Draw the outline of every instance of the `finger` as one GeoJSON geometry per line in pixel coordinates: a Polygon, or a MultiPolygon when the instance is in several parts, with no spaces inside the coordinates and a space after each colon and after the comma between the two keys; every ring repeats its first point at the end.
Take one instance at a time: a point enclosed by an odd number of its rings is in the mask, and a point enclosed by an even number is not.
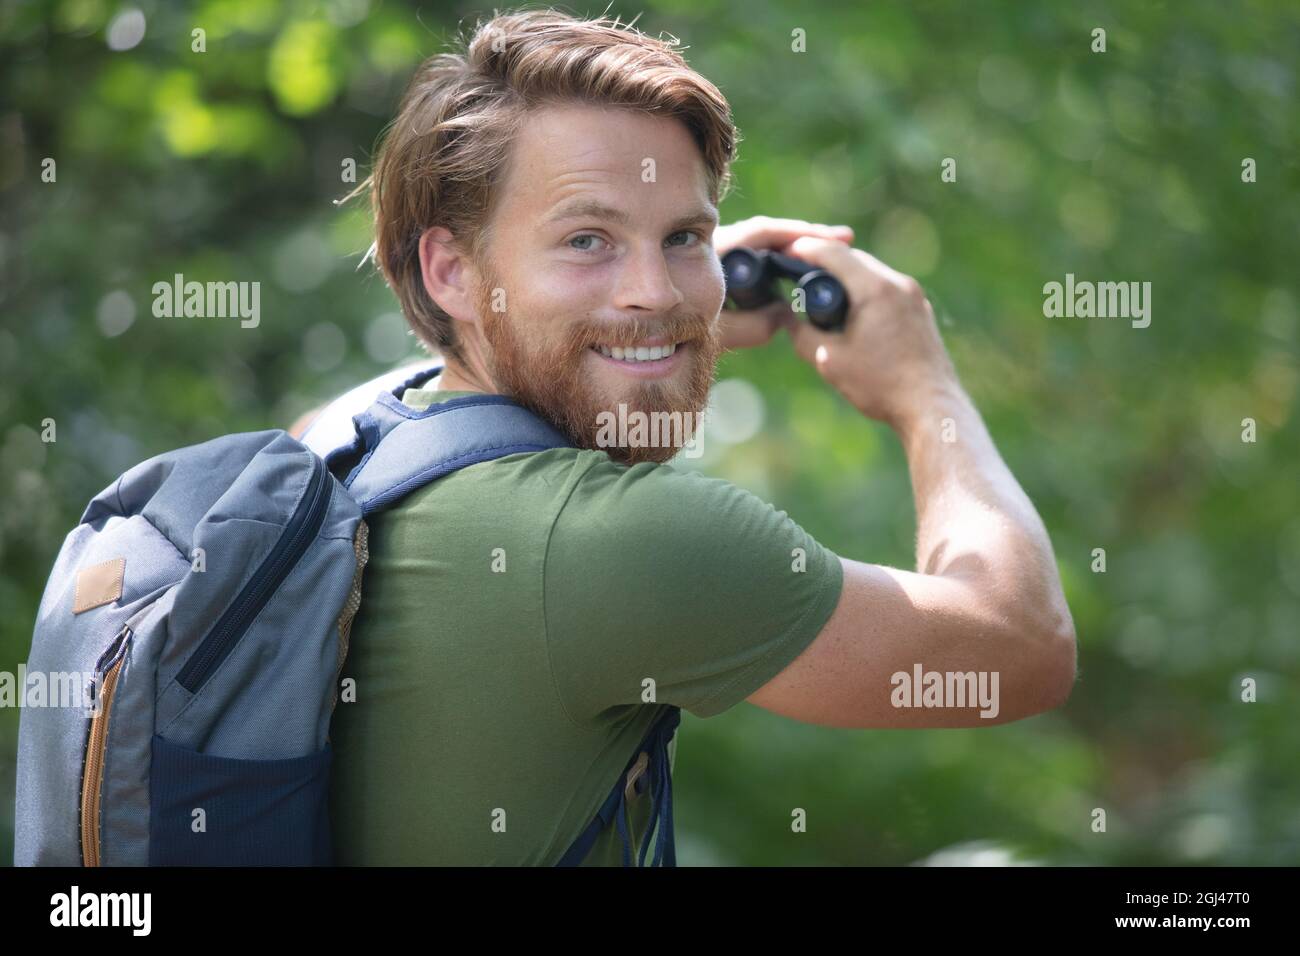
{"type": "Polygon", "coordinates": [[[740,244],[756,248],[782,248],[801,236],[812,235],[844,242],[853,240],[853,229],[846,225],[828,225],[812,223],[800,220],[761,218],[751,223],[741,223],[745,228],[739,231],[740,244]]]}
{"type": "MultiPolygon", "coordinates": [[[[794,254],[791,248],[796,240],[810,234],[803,233],[793,237],[783,245],[772,245],[767,248],[782,254],[793,256],[794,254]]],[[[846,245],[851,245],[853,241],[852,231],[841,234],[819,235],[815,237],[831,240],[846,245]]]]}
{"type": "Polygon", "coordinates": [[[829,334],[817,329],[809,323],[796,318],[792,313],[788,312],[781,317],[781,324],[789,334],[796,353],[802,360],[820,369],[830,358],[831,349],[837,344],[829,334]]]}
{"type": "Polygon", "coordinates": [[[830,272],[847,285],[855,285],[860,293],[871,294],[878,292],[884,284],[899,285],[909,282],[908,277],[898,272],[865,251],[842,243],[819,237],[801,236],[794,240],[789,247],[789,255],[830,272]]]}
{"type": "Polygon", "coordinates": [[[776,314],[765,310],[761,310],[739,313],[724,310],[721,314],[721,336],[724,348],[731,349],[751,348],[765,344],[771,339],[779,325],[776,314]]]}

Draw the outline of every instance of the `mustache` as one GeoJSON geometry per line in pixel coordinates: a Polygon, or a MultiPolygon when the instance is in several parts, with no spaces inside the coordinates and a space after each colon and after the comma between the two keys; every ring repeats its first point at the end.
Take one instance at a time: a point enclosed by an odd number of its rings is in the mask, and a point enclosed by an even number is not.
{"type": "Polygon", "coordinates": [[[579,320],[572,325],[567,336],[574,352],[581,351],[595,345],[628,346],[653,337],[664,337],[670,342],[684,342],[705,340],[715,333],[717,321],[698,313],[677,313],[669,316],[658,318],[637,318],[602,321],[579,320]]]}

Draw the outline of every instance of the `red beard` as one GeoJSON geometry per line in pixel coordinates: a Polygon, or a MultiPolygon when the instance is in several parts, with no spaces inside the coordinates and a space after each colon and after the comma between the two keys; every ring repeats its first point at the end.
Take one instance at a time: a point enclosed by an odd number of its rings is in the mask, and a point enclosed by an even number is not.
{"type": "Polygon", "coordinates": [[[665,463],[680,450],[673,445],[611,446],[597,442],[602,412],[618,416],[618,404],[626,404],[626,414],[680,413],[688,427],[682,439],[691,440],[691,426],[706,406],[721,348],[720,329],[716,317],[679,313],[652,323],[637,318],[620,323],[577,321],[565,325],[562,342],[546,338],[529,345],[521,339],[507,312],[493,312],[491,290],[503,287],[484,271],[485,281],[479,309],[485,337],[489,345],[488,370],[498,390],[553,424],[578,448],[604,450],[614,460],[630,465],[642,462],[665,463]],[[653,335],[666,335],[671,341],[686,343],[686,368],[663,380],[628,379],[626,389],[614,396],[598,396],[590,378],[590,347],[599,343],[640,341],[653,335]]]}

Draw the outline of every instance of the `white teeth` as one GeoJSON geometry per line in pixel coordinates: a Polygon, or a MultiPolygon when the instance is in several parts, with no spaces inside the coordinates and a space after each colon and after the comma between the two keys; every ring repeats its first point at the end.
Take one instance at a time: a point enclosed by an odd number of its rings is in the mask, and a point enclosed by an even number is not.
{"type": "Polygon", "coordinates": [[[596,347],[603,354],[616,360],[632,362],[654,361],[665,358],[673,354],[677,347],[677,342],[666,346],[640,347],[610,347],[602,345],[596,347]]]}

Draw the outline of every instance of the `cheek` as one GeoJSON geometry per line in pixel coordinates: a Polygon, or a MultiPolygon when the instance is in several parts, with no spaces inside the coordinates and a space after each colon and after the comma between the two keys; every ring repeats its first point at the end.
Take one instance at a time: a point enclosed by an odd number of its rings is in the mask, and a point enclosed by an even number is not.
{"type": "Polygon", "coordinates": [[[720,310],[725,299],[725,280],[720,261],[713,255],[708,262],[692,270],[684,281],[688,283],[683,290],[688,301],[686,306],[710,318],[714,317],[720,310]]]}
{"type": "Polygon", "coordinates": [[[599,309],[608,293],[609,285],[608,277],[600,275],[600,270],[572,268],[566,265],[547,266],[539,275],[529,277],[529,302],[535,311],[557,317],[561,315],[571,318],[599,309]]]}
{"type": "Polygon", "coordinates": [[[535,277],[535,291],[549,303],[560,303],[578,297],[588,296],[596,285],[590,271],[573,269],[566,266],[549,268],[535,277]]]}

